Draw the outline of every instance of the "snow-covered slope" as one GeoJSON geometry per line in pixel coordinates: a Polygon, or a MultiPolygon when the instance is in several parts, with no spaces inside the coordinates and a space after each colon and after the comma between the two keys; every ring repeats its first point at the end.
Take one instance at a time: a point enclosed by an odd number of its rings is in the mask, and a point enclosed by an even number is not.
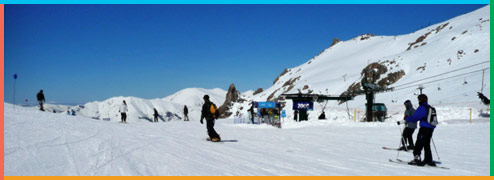
{"type": "MultiPolygon", "coordinates": [[[[133,123],[125,124],[109,121],[95,120],[81,116],[70,116],[41,111],[31,108],[18,107],[14,110],[11,104],[5,103],[4,136],[4,164],[6,176],[102,175],[123,175],[144,176],[167,175],[313,175],[449,175],[488,176],[490,171],[489,119],[475,119],[473,125],[464,120],[451,120],[437,128],[434,133],[434,140],[443,165],[450,170],[394,164],[387,161],[397,157],[397,151],[382,150],[383,146],[394,147],[398,146],[400,135],[398,126],[394,123],[360,123],[341,119],[334,121],[312,121],[293,124],[289,127],[280,129],[265,125],[235,125],[231,119],[217,121],[216,130],[222,135],[223,143],[214,143],[204,140],[207,136],[205,125],[195,122],[174,121],[163,123],[133,123]]],[[[412,154],[408,152],[400,152],[399,159],[412,160],[412,154]]],[[[438,160],[437,155],[433,152],[434,159],[438,160]]]]}
{"type": "MultiPolygon", "coordinates": [[[[392,110],[403,109],[402,103],[409,98],[416,104],[419,84],[426,88],[422,91],[428,95],[430,104],[437,106],[449,106],[470,107],[478,109],[484,108],[476,94],[483,88],[483,93],[490,98],[490,6],[488,5],[475,11],[425,28],[409,34],[397,36],[384,36],[362,35],[347,41],[342,41],[330,47],[300,66],[287,69],[270,88],[257,95],[243,94],[243,98],[261,101],[272,100],[284,93],[312,93],[338,96],[348,90],[350,86],[361,83],[363,69],[369,65],[378,64],[386,69],[376,81],[385,84],[389,87],[394,87],[394,91],[377,94],[375,102],[384,102],[392,110]],[[485,69],[484,84],[482,84],[483,73],[485,69]],[[398,78],[397,82],[393,82],[392,78],[398,78]]],[[[365,104],[365,96],[357,96],[354,100],[348,102],[348,107],[363,109],[365,104]]],[[[345,109],[346,104],[338,105],[337,101],[329,101],[327,107],[345,109]]],[[[249,106],[245,103],[235,105],[235,111],[249,106]]],[[[291,110],[291,103],[286,106],[291,110]]],[[[241,111],[246,113],[246,108],[241,111]]]]}
{"type": "Polygon", "coordinates": [[[183,113],[184,105],[188,106],[190,119],[200,119],[200,110],[204,100],[201,100],[205,94],[208,94],[214,102],[223,102],[226,96],[226,91],[218,88],[210,90],[198,88],[187,88],[165,98],[159,99],[145,99],[134,97],[114,97],[101,102],[96,101],[87,103],[81,106],[75,106],[70,108],[75,110],[77,115],[79,115],[91,118],[103,120],[120,121],[119,107],[122,106],[123,100],[125,100],[128,106],[129,111],[127,114],[127,122],[151,122],[153,118],[153,108],[156,108],[161,117],[160,118],[162,121],[183,120],[183,113]]]}

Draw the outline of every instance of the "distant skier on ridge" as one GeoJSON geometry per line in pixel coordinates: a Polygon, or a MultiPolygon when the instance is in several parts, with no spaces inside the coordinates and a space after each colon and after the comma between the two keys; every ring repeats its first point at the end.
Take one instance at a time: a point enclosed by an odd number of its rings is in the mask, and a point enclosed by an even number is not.
{"type": "Polygon", "coordinates": [[[184,121],[189,121],[188,113],[188,109],[186,105],[184,105],[184,121]]]}
{"type": "Polygon", "coordinates": [[[43,111],[44,111],[43,104],[44,101],[45,103],[45,96],[44,98],[43,90],[40,90],[39,94],[38,92],[37,95],[37,99],[40,105],[40,110],[43,111]]]}
{"type": "Polygon", "coordinates": [[[158,115],[159,115],[155,107],[154,109],[154,115],[153,113],[154,118],[154,122],[158,122],[158,115]]]}
{"type": "Polygon", "coordinates": [[[122,123],[126,123],[126,119],[127,117],[126,112],[128,112],[128,110],[127,105],[125,100],[123,100],[123,104],[120,107],[119,111],[121,114],[121,121],[122,123]]]}

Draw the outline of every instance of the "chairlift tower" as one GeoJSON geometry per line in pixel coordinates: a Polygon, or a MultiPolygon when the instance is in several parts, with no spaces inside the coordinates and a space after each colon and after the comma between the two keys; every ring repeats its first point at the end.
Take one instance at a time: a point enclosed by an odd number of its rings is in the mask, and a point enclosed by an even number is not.
{"type": "Polygon", "coordinates": [[[426,88],[422,86],[424,85],[420,84],[418,88],[416,88],[420,90],[420,94],[424,94],[422,92],[422,90],[426,88]]]}
{"type": "Polygon", "coordinates": [[[378,85],[374,84],[376,80],[376,71],[374,70],[367,70],[364,74],[364,78],[362,78],[361,82],[363,89],[363,91],[354,91],[350,93],[356,96],[356,95],[365,94],[366,96],[367,103],[366,104],[366,121],[369,122],[373,121],[373,110],[375,95],[376,93],[381,92],[392,90],[394,88],[380,87],[378,85]]]}

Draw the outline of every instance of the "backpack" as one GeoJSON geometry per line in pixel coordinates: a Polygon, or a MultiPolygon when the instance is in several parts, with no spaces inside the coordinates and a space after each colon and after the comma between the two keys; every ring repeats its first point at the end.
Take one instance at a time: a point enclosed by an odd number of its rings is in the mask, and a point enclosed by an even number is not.
{"type": "Polygon", "coordinates": [[[216,105],[213,103],[211,103],[210,110],[210,116],[216,119],[219,117],[219,112],[216,105]]]}
{"type": "Polygon", "coordinates": [[[436,109],[434,107],[430,106],[428,106],[427,121],[429,124],[435,127],[438,123],[436,109]]]}

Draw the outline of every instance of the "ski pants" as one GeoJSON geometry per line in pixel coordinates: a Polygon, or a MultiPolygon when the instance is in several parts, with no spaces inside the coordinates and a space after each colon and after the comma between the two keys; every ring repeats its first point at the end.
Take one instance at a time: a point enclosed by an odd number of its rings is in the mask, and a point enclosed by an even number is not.
{"type": "Polygon", "coordinates": [[[210,138],[211,139],[215,138],[219,138],[219,136],[215,130],[214,127],[215,122],[214,118],[206,118],[206,122],[208,134],[210,138]]]}
{"type": "Polygon", "coordinates": [[[127,113],[121,113],[121,120],[122,122],[126,122],[127,115],[125,114],[127,113]]]}
{"type": "Polygon", "coordinates": [[[44,111],[43,105],[43,101],[42,100],[38,100],[38,101],[40,105],[40,110],[43,111],[44,111]]]}
{"type": "Polygon", "coordinates": [[[419,130],[415,147],[413,153],[414,156],[420,156],[421,154],[422,149],[424,149],[424,162],[428,163],[433,161],[432,156],[431,147],[430,149],[430,144],[434,129],[433,128],[429,128],[421,127],[419,130]]]}
{"type": "Polygon", "coordinates": [[[413,135],[415,129],[410,128],[406,127],[403,132],[402,137],[402,145],[406,148],[408,143],[408,146],[414,146],[413,139],[412,135],[413,135]]]}
{"type": "Polygon", "coordinates": [[[187,113],[185,113],[184,116],[184,121],[189,121],[189,118],[187,113]]]}
{"type": "Polygon", "coordinates": [[[156,114],[154,117],[154,122],[158,122],[158,116],[156,114]]]}

